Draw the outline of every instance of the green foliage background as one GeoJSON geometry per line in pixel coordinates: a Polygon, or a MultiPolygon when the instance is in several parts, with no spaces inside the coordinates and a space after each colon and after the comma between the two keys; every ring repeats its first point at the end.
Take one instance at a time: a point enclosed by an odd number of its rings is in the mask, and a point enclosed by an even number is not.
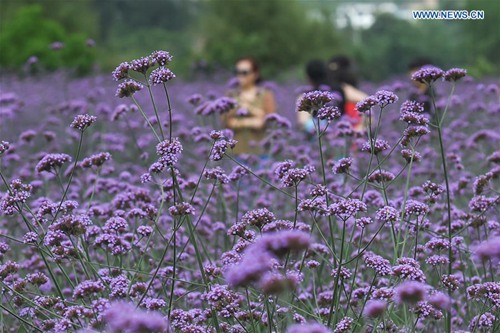
{"type": "MultiPolygon", "coordinates": [[[[475,76],[500,74],[500,37],[500,2],[488,0],[457,0],[440,2],[441,9],[453,9],[484,10],[486,19],[474,21],[421,21],[403,20],[387,14],[379,14],[373,26],[366,30],[356,30],[349,27],[339,30],[333,23],[334,12],[339,5],[352,2],[345,0],[318,0],[312,1],[290,0],[107,0],[0,0],[0,65],[2,69],[21,70],[30,56],[35,55],[40,59],[39,66],[48,70],[71,67],[77,69],[79,73],[89,73],[95,63],[103,71],[109,71],[120,62],[144,55],[156,49],[167,49],[174,55],[173,69],[180,75],[189,76],[194,62],[202,60],[208,63],[210,68],[230,68],[238,57],[250,55],[258,59],[262,66],[264,74],[270,78],[285,78],[291,76],[303,76],[303,64],[312,58],[327,59],[334,55],[343,54],[353,57],[358,64],[361,77],[375,81],[382,80],[393,74],[404,73],[410,60],[419,56],[429,57],[438,65],[445,67],[464,66],[475,76]],[[50,49],[49,45],[56,41],[64,42],[65,48],[57,52],[50,49]],[[96,41],[96,48],[86,48],[85,42],[89,37],[96,41]]],[[[393,0],[400,5],[406,5],[412,1],[393,0]]]]}

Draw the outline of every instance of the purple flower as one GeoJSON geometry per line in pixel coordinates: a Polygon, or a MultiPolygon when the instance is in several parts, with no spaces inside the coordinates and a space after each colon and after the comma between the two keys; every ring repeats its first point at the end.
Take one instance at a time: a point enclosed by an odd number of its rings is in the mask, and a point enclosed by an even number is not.
{"type": "Polygon", "coordinates": [[[0,141],[0,155],[6,152],[10,147],[10,146],[9,142],[5,141],[0,141]]]}
{"type": "Polygon", "coordinates": [[[146,74],[146,73],[150,67],[154,65],[155,60],[149,57],[140,57],[142,58],[132,60],[130,63],[130,69],[137,72],[144,74],[146,74]]]}
{"type": "Polygon", "coordinates": [[[378,275],[383,276],[390,275],[392,274],[392,270],[389,261],[380,256],[375,254],[371,252],[369,252],[365,254],[364,259],[366,266],[371,268],[375,270],[376,271],[378,275]]]}
{"type": "Polygon", "coordinates": [[[370,111],[372,108],[374,106],[379,104],[379,101],[376,96],[369,96],[364,99],[356,104],[356,109],[360,112],[362,113],[370,111]]]}
{"type": "MultiPolygon", "coordinates": [[[[244,257],[241,263],[231,266],[225,275],[226,280],[229,285],[233,287],[243,286],[247,286],[260,280],[265,273],[271,270],[273,263],[273,257],[268,252],[258,251],[252,251],[250,255],[244,257]]],[[[247,252],[252,250],[247,248],[247,252]]]]}
{"type": "Polygon", "coordinates": [[[90,127],[97,119],[95,116],[85,114],[83,115],[77,115],[74,119],[70,126],[71,127],[79,130],[83,132],[86,128],[90,127]]]}
{"type": "Polygon", "coordinates": [[[149,78],[151,84],[154,85],[159,85],[171,80],[177,76],[170,70],[170,69],[162,67],[161,67],[152,71],[149,78]]]}
{"type": "Polygon", "coordinates": [[[120,83],[116,92],[116,96],[120,98],[132,96],[135,92],[140,91],[143,87],[143,85],[133,80],[127,80],[127,81],[120,83]]]}
{"type": "Polygon", "coordinates": [[[64,48],[64,44],[61,42],[58,41],[54,42],[50,44],[50,48],[53,50],[59,50],[63,48],[64,48]]]}
{"type": "Polygon", "coordinates": [[[490,332],[493,325],[496,321],[496,317],[492,313],[488,312],[483,313],[483,314],[475,316],[470,322],[468,328],[473,331],[490,332]]]}
{"type": "Polygon", "coordinates": [[[374,96],[377,101],[378,105],[382,108],[390,104],[392,104],[398,101],[398,97],[393,92],[385,90],[381,90],[376,92],[374,96]]]}
{"type": "Polygon", "coordinates": [[[420,301],[424,300],[427,294],[427,286],[422,283],[414,281],[407,281],[400,284],[395,290],[394,300],[399,304],[404,303],[415,304],[420,301]]]}
{"type": "Polygon", "coordinates": [[[322,120],[326,120],[329,122],[333,121],[335,119],[340,118],[341,114],[340,109],[336,106],[331,105],[327,105],[325,106],[324,106],[318,110],[317,115],[318,119],[322,120]]]}
{"type": "Polygon", "coordinates": [[[258,239],[254,245],[255,248],[262,250],[267,251],[277,256],[283,255],[291,251],[295,252],[304,250],[308,249],[311,244],[311,239],[310,235],[304,232],[296,230],[292,230],[288,231],[282,231],[274,233],[268,233],[258,239]]]}
{"type": "MultiPolygon", "coordinates": [[[[313,91],[305,94],[297,103],[297,111],[304,111],[312,114],[316,114],[319,110],[329,103],[335,101],[335,96],[332,92],[326,91],[313,91]]],[[[332,114],[332,110],[327,112],[325,109],[324,113],[332,114]]]]}
{"type": "Polygon", "coordinates": [[[366,304],[363,313],[366,317],[370,318],[374,318],[379,317],[383,315],[387,307],[387,303],[381,300],[369,300],[366,304]]]}
{"type": "Polygon", "coordinates": [[[217,114],[223,114],[228,112],[232,110],[237,106],[237,102],[233,98],[227,97],[222,97],[216,99],[212,101],[207,101],[203,103],[194,110],[196,114],[206,115],[217,114]]]}
{"type": "Polygon", "coordinates": [[[287,330],[286,333],[331,333],[331,331],[326,327],[321,324],[317,323],[309,323],[305,324],[298,324],[290,326],[287,330]]]}
{"type": "Polygon", "coordinates": [[[333,333],[345,333],[350,331],[353,323],[354,323],[354,319],[349,317],[344,317],[335,327],[333,333]]]}
{"type": "Polygon", "coordinates": [[[129,75],[128,73],[130,69],[130,65],[128,62],[124,62],[119,65],[116,68],[112,73],[112,75],[115,81],[119,81],[121,80],[129,77],[129,75]]]}
{"type": "Polygon", "coordinates": [[[69,162],[73,159],[69,155],[60,153],[56,153],[54,154],[48,154],[43,157],[37,164],[35,170],[40,173],[44,171],[49,172],[50,172],[60,167],[64,164],[69,162]]]}
{"type": "Polygon", "coordinates": [[[430,304],[439,309],[445,310],[449,309],[450,305],[451,305],[451,301],[449,296],[441,292],[436,292],[430,296],[428,300],[429,304],[430,304]]]}
{"type": "Polygon", "coordinates": [[[350,157],[345,157],[347,158],[343,158],[336,162],[335,163],[332,169],[332,172],[335,174],[339,174],[348,173],[353,162],[353,159],[350,157]]]}
{"type": "Polygon", "coordinates": [[[165,66],[169,64],[172,60],[173,57],[171,56],[169,52],[160,50],[156,50],[158,51],[154,51],[150,56],[150,58],[154,60],[159,66],[165,66]]]}
{"type": "Polygon", "coordinates": [[[203,96],[201,94],[197,94],[197,93],[190,96],[189,97],[187,101],[192,105],[195,106],[201,105],[200,104],[203,100],[203,96]]]}
{"type": "Polygon", "coordinates": [[[372,142],[368,141],[362,144],[360,151],[371,153],[372,151],[372,145],[373,147],[373,154],[377,155],[379,153],[385,150],[391,149],[390,148],[390,146],[388,142],[384,140],[377,138],[375,141],[372,137],[371,141],[372,142]]]}
{"type": "Polygon", "coordinates": [[[95,154],[87,158],[84,158],[82,162],[81,161],[81,166],[84,168],[89,168],[93,166],[99,167],[101,166],[107,161],[111,159],[111,155],[107,152],[100,152],[102,153],[95,154]]]}
{"type": "Polygon", "coordinates": [[[166,318],[163,317],[160,313],[154,312],[147,312],[137,309],[132,303],[119,302],[111,304],[104,314],[104,321],[111,332],[117,332],[140,333],[146,332],[165,333],[173,333],[166,318]]]}
{"type": "Polygon", "coordinates": [[[183,149],[182,145],[177,137],[170,140],[165,140],[157,144],[156,149],[158,156],[160,156],[159,162],[164,165],[168,166],[172,166],[176,164],[181,153],[183,149]]]}
{"type": "Polygon", "coordinates": [[[444,73],[444,79],[447,81],[457,81],[462,78],[466,76],[467,72],[465,69],[457,68],[451,68],[444,73]]]}
{"type": "Polygon", "coordinates": [[[74,288],[73,293],[73,298],[77,299],[79,298],[83,298],[98,294],[104,290],[104,286],[103,286],[102,282],[98,281],[86,280],[81,283],[74,288]]]}
{"type": "Polygon", "coordinates": [[[270,211],[266,208],[261,208],[249,211],[243,215],[241,219],[241,223],[248,226],[252,225],[257,227],[260,229],[265,225],[275,220],[275,215],[270,211]]]}
{"type": "Polygon", "coordinates": [[[500,237],[493,237],[488,240],[483,242],[475,248],[475,254],[478,259],[482,261],[487,260],[491,260],[498,261],[500,258],[500,237]]]}
{"type": "Polygon", "coordinates": [[[432,66],[423,66],[422,68],[415,72],[412,76],[412,80],[417,81],[423,83],[429,84],[435,81],[440,78],[445,74],[444,71],[439,68],[432,66]]]}
{"type": "Polygon", "coordinates": [[[181,202],[183,203],[177,203],[176,205],[172,206],[169,209],[169,213],[173,216],[195,215],[195,210],[193,206],[186,202],[181,202]]]}

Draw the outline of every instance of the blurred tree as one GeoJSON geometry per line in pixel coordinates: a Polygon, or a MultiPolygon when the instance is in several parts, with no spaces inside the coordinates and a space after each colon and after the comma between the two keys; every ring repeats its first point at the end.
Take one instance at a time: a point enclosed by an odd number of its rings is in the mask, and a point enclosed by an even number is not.
{"type": "Polygon", "coordinates": [[[99,13],[100,36],[103,41],[107,41],[114,29],[120,30],[124,33],[131,32],[136,29],[161,28],[171,31],[179,31],[184,29],[189,25],[196,3],[191,1],[177,0],[143,0],[139,1],[133,0],[109,0],[105,1],[99,0],[89,0],[93,2],[94,9],[99,13]]]}
{"type": "Polygon", "coordinates": [[[0,66],[8,68],[20,69],[27,61],[31,57],[36,57],[38,62],[38,66],[51,70],[62,67],[69,67],[77,69],[81,73],[89,71],[95,59],[92,51],[86,44],[86,39],[85,35],[68,33],[61,24],[53,20],[45,18],[42,6],[38,5],[29,5],[31,6],[20,7],[14,15],[2,23],[2,31],[0,35],[0,66]],[[56,47],[50,47],[53,42],[63,43],[56,47]]]}
{"type": "Polygon", "coordinates": [[[466,50],[467,62],[472,65],[472,71],[479,75],[491,73],[491,72],[500,73],[500,1],[482,0],[467,0],[465,9],[470,10],[480,10],[484,11],[484,19],[472,20],[466,20],[461,22],[462,30],[460,35],[463,39],[462,51],[466,50]]]}
{"type": "Polygon", "coordinates": [[[80,0],[76,1],[58,0],[1,0],[0,22],[4,22],[14,15],[22,7],[34,5],[40,5],[43,9],[43,17],[57,22],[64,27],[65,31],[71,33],[80,33],[92,38],[97,38],[99,27],[97,23],[99,19],[92,6],[92,0],[80,0]]]}
{"type": "Polygon", "coordinates": [[[120,62],[146,55],[155,50],[160,49],[168,50],[176,58],[172,65],[176,72],[186,73],[193,59],[192,54],[194,26],[192,23],[199,14],[200,3],[194,1],[172,0],[143,0],[139,1],[131,0],[92,0],[93,7],[99,18],[99,36],[98,41],[101,46],[100,54],[101,64],[106,71],[113,68],[120,62]]]}
{"type": "Polygon", "coordinates": [[[326,18],[313,19],[307,16],[305,11],[297,1],[289,1],[273,0],[262,1],[242,0],[238,1],[210,0],[208,4],[208,12],[203,23],[204,46],[201,57],[212,63],[228,67],[232,65],[236,59],[242,56],[253,56],[261,63],[263,74],[273,75],[292,66],[302,65],[307,59],[321,57],[327,58],[339,44],[332,23],[326,18]]]}
{"type": "Polygon", "coordinates": [[[400,19],[390,14],[380,14],[371,28],[360,32],[360,42],[352,47],[352,52],[361,64],[361,73],[364,78],[377,81],[385,79],[392,74],[403,73],[407,72],[407,66],[414,58],[422,57],[431,58],[436,66],[448,67],[464,65],[466,58],[464,52],[460,52],[462,46],[461,39],[456,37],[460,35],[460,22],[438,21],[427,20],[413,22],[400,19]]]}

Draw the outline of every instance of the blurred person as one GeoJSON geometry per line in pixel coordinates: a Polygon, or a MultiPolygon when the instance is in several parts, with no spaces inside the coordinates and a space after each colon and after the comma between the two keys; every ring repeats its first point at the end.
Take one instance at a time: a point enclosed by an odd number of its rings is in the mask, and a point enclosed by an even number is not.
{"type": "Polygon", "coordinates": [[[266,157],[260,143],[266,136],[265,125],[266,116],[276,111],[275,97],[272,91],[260,85],[262,81],[259,67],[256,61],[250,57],[243,57],[236,61],[234,69],[238,84],[236,88],[229,91],[227,95],[235,99],[238,103],[238,107],[230,111],[223,119],[224,125],[234,132],[234,139],[238,141],[232,152],[237,155],[246,154],[260,155],[261,159],[266,159],[266,157]]]}
{"type": "MultiPolygon", "coordinates": [[[[409,99],[422,103],[424,108],[424,111],[431,114],[431,102],[432,94],[431,90],[427,84],[413,80],[411,80],[413,87],[413,88],[409,95],[409,99]]],[[[412,60],[408,65],[408,74],[411,79],[412,75],[423,67],[426,66],[432,66],[432,62],[429,58],[423,57],[419,57],[412,60]]]]}
{"type": "Polygon", "coordinates": [[[352,60],[345,56],[339,55],[331,58],[327,64],[327,81],[332,90],[340,91],[343,98],[343,100],[340,105],[341,111],[351,123],[354,130],[359,133],[364,131],[365,127],[362,115],[356,110],[356,103],[362,100],[368,96],[366,93],[358,89],[358,78],[352,60]]]}

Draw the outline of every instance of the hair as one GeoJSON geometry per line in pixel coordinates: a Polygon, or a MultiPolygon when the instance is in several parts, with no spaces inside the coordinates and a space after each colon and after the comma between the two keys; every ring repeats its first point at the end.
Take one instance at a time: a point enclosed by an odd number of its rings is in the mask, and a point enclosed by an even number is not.
{"type": "Polygon", "coordinates": [[[322,85],[328,85],[327,78],[327,73],[326,64],[320,60],[315,59],[309,61],[306,65],[306,73],[314,89],[318,89],[322,85]]]}
{"type": "Polygon", "coordinates": [[[263,81],[261,75],[260,71],[260,67],[254,57],[246,56],[244,57],[238,58],[235,63],[236,64],[242,61],[246,61],[250,62],[253,73],[254,71],[258,75],[256,80],[256,84],[260,84],[263,81]]]}
{"type": "Polygon", "coordinates": [[[419,69],[424,66],[426,65],[430,65],[433,63],[430,58],[426,57],[416,57],[418,58],[414,58],[408,65],[408,70],[419,69]]]}
{"type": "Polygon", "coordinates": [[[358,79],[356,73],[353,62],[346,56],[340,55],[331,58],[328,62],[328,81],[332,87],[341,85],[342,84],[348,84],[356,87],[358,83],[358,79]]]}

